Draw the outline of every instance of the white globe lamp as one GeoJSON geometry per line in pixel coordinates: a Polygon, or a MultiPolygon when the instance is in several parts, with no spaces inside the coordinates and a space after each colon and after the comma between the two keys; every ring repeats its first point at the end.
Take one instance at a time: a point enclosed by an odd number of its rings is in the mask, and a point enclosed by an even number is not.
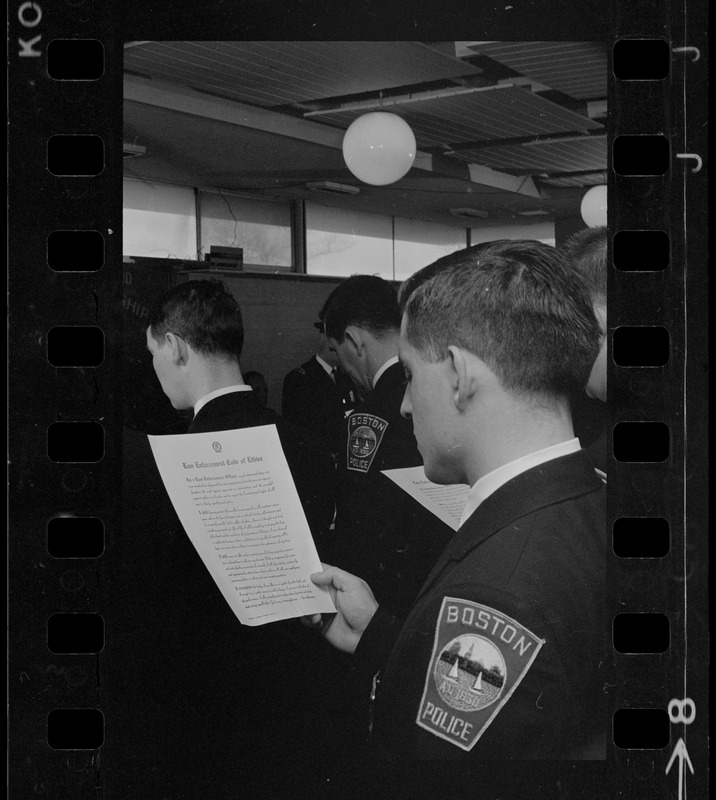
{"type": "Polygon", "coordinates": [[[580,210],[582,218],[588,227],[607,226],[607,185],[597,185],[589,189],[582,198],[580,210]]]}
{"type": "Polygon", "coordinates": [[[408,172],[414,161],[416,154],[416,139],[409,125],[400,117],[395,114],[380,111],[365,114],[353,121],[346,131],[342,146],[345,163],[353,175],[365,183],[375,185],[386,185],[396,182],[408,172]]]}

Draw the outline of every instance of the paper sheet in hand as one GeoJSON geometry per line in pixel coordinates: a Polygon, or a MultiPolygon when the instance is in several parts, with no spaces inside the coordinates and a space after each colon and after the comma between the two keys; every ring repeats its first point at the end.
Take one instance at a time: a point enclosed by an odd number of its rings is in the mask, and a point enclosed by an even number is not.
{"type": "Polygon", "coordinates": [[[150,445],[166,489],[185,530],[225,598],[241,623],[254,626],[299,616],[336,611],[328,592],[315,586],[309,579],[310,573],[320,571],[321,565],[275,426],[267,426],[196,434],[149,436],[150,445]]]}
{"type": "Polygon", "coordinates": [[[456,532],[458,528],[470,488],[467,484],[439,485],[427,480],[423,466],[411,468],[384,470],[384,474],[456,532]]]}

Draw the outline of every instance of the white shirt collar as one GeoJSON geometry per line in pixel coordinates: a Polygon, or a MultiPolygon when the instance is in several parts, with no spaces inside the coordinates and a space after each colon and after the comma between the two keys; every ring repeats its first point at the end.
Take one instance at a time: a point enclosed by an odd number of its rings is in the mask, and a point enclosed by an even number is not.
{"type": "Polygon", "coordinates": [[[398,356],[394,356],[384,363],[376,373],[373,378],[372,384],[373,388],[375,388],[379,379],[386,370],[395,364],[399,362],[398,356]]]}
{"type": "Polygon", "coordinates": [[[462,526],[483,501],[504,484],[521,473],[538,465],[553,459],[576,452],[581,449],[578,437],[550,446],[521,457],[501,466],[480,478],[470,489],[459,526],[462,526]]]}
{"type": "Polygon", "coordinates": [[[200,398],[194,406],[194,415],[196,416],[200,409],[210,401],[220,396],[230,393],[241,391],[252,391],[251,387],[245,384],[239,384],[215,390],[200,398]]]}
{"type": "Polygon", "coordinates": [[[316,360],[323,369],[333,378],[333,367],[324,360],[316,353],[315,358],[316,360]]]}

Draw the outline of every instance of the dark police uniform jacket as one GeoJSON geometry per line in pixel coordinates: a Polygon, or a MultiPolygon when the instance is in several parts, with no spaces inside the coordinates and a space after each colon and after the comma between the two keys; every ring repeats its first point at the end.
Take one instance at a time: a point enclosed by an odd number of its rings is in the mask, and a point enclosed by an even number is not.
{"type": "Polygon", "coordinates": [[[439,520],[383,474],[382,470],[419,466],[423,464],[413,432],[411,421],[402,417],[400,411],[405,385],[404,369],[396,362],[381,375],[375,387],[354,410],[347,420],[343,450],[339,457],[339,466],[335,542],[327,561],[363,578],[371,587],[379,603],[385,603],[406,613],[435,560],[453,533],[452,529],[439,520]]]}
{"type": "Polygon", "coordinates": [[[405,623],[380,607],[362,637],[355,655],[370,672],[384,665],[374,709],[376,741],[384,756],[415,759],[497,758],[501,759],[604,758],[606,725],[601,714],[601,665],[605,659],[604,616],[606,537],[605,486],[583,451],[549,461],[518,475],[487,497],[456,534],[437,561],[405,623]]]}
{"type": "Polygon", "coordinates": [[[345,374],[338,370],[333,374],[337,377],[335,382],[318,361],[314,357],[287,374],[284,380],[282,395],[282,414],[284,419],[310,431],[334,453],[338,452],[342,441],[346,412],[352,409],[355,403],[352,384],[345,374]]]}
{"type": "MultiPolygon", "coordinates": [[[[113,767],[113,786],[125,787],[124,796],[129,796],[140,782],[152,797],[229,797],[261,774],[256,765],[277,752],[294,752],[302,741],[306,706],[320,702],[306,691],[316,644],[297,619],[251,628],[240,625],[184,531],[163,486],[146,435],[126,429],[122,536],[114,536],[106,551],[113,564],[107,594],[107,646],[103,655],[103,686],[107,691],[104,711],[114,720],[105,742],[113,767]]],[[[316,449],[312,435],[282,421],[275,412],[260,407],[250,391],[220,395],[200,409],[188,429],[193,433],[275,424],[308,519],[316,526],[329,524],[334,513],[329,489],[335,470],[332,457],[316,449]]]]}
{"type": "Polygon", "coordinates": [[[604,427],[597,439],[586,447],[585,450],[589,456],[595,468],[605,475],[607,474],[608,470],[609,454],[607,438],[607,427],[604,427]]]}

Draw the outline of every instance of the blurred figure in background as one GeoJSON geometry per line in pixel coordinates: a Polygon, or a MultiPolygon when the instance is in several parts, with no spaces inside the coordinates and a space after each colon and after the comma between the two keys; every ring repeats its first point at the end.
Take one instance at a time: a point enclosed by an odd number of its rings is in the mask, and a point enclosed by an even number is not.
{"type": "Polygon", "coordinates": [[[339,365],[336,354],[330,349],[325,337],[324,314],[323,308],[315,325],[319,333],[318,348],[314,356],[287,374],[284,380],[282,395],[282,414],[285,419],[314,433],[335,456],[341,447],[346,420],[357,400],[357,389],[339,365]]]}
{"type": "MultiPolygon", "coordinates": [[[[607,229],[604,225],[585,229],[571,236],[561,248],[564,255],[583,280],[590,295],[594,311],[601,333],[599,353],[592,368],[586,388],[587,396],[605,405],[607,400],[607,229]]],[[[595,465],[601,472],[606,473],[608,458],[606,409],[604,405],[596,407],[596,413],[592,409],[592,416],[601,429],[597,436],[591,442],[587,441],[587,450],[595,465]]],[[[587,404],[578,400],[574,404],[575,430],[584,443],[585,438],[579,429],[584,415],[584,408],[587,404]]]]}
{"type": "Polygon", "coordinates": [[[268,403],[268,385],[264,375],[257,371],[253,371],[244,372],[244,379],[246,384],[253,390],[255,399],[262,408],[266,408],[268,403]]]}

